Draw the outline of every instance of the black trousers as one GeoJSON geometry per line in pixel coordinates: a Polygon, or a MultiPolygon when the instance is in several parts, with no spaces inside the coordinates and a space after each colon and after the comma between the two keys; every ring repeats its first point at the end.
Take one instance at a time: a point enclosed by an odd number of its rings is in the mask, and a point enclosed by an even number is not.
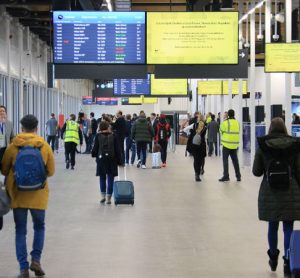
{"type": "Polygon", "coordinates": [[[122,156],[121,157],[122,164],[125,164],[125,157],[124,142],[125,138],[123,137],[117,137],[118,139],[119,144],[122,156]]]}
{"type": "Polygon", "coordinates": [[[3,217],[0,217],[0,230],[2,230],[3,226],[3,217]]]}
{"type": "Polygon", "coordinates": [[[167,157],[167,151],[168,141],[159,141],[158,143],[161,147],[161,159],[162,163],[166,163],[167,157]]]}
{"type": "Polygon", "coordinates": [[[71,166],[75,166],[75,158],[76,148],[77,144],[74,142],[65,142],[65,155],[66,163],[68,160],[71,164],[71,166]]]}
{"type": "Polygon", "coordinates": [[[215,155],[218,156],[218,143],[216,142],[208,142],[209,150],[208,154],[211,156],[213,154],[214,148],[215,150],[215,155]]]}
{"type": "Polygon", "coordinates": [[[229,174],[228,157],[230,156],[235,170],[236,178],[240,178],[241,176],[237,154],[237,149],[229,149],[223,146],[223,153],[222,151],[223,159],[223,171],[224,169],[223,176],[225,178],[229,178],[229,174]]]}
{"type": "Polygon", "coordinates": [[[201,154],[198,149],[198,152],[197,150],[193,150],[194,164],[194,170],[196,175],[200,175],[201,171],[202,170],[204,169],[205,157],[201,155],[201,154]]]}
{"type": "Polygon", "coordinates": [[[49,134],[47,137],[47,141],[50,146],[51,144],[52,151],[54,151],[55,147],[56,135],[50,136],[49,134]]]}

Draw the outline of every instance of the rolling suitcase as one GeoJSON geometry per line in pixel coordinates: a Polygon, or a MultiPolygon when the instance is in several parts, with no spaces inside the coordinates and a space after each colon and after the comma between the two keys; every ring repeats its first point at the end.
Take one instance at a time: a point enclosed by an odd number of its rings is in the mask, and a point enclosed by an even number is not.
{"type": "Polygon", "coordinates": [[[129,204],[134,205],[134,188],[133,183],[132,181],[128,181],[126,177],[126,167],[124,167],[124,180],[121,181],[120,179],[120,175],[119,173],[118,180],[114,182],[113,188],[114,198],[115,205],[124,204],[129,204]]]}
{"type": "Polygon", "coordinates": [[[297,230],[293,231],[290,242],[290,251],[289,255],[290,259],[290,268],[292,273],[292,277],[295,278],[300,278],[300,230],[297,230]]]}

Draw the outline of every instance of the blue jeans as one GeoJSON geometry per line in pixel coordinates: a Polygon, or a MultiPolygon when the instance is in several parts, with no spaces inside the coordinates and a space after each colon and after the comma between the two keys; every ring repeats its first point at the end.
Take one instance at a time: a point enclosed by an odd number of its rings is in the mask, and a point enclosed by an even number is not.
{"type": "Polygon", "coordinates": [[[131,149],[131,164],[133,164],[135,160],[136,152],[136,145],[130,137],[126,137],[126,152],[125,159],[126,157],[125,161],[128,165],[129,163],[129,153],[131,149]]]}
{"type": "Polygon", "coordinates": [[[148,142],[137,142],[137,154],[138,160],[141,160],[142,164],[142,165],[146,165],[146,156],[147,146],[148,142]]]}
{"type": "MultiPolygon", "coordinates": [[[[272,254],[276,254],[276,252],[278,244],[278,234],[279,222],[269,222],[268,233],[268,237],[270,253],[272,254]]],[[[293,231],[293,227],[294,223],[293,221],[283,221],[284,242],[284,251],[285,251],[284,255],[287,259],[288,258],[288,254],[287,250],[289,249],[291,235],[293,231]]]]}
{"type": "Polygon", "coordinates": [[[112,195],[113,191],[114,176],[109,174],[107,175],[100,175],[100,190],[102,194],[112,195]],[[107,180],[107,185],[106,182],[106,178],[107,180]]]}
{"type": "Polygon", "coordinates": [[[21,270],[29,269],[29,264],[27,260],[27,246],[26,242],[27,228],[27,221],[28,209],[30,212],[32,217],[33,223],[34,232],[33,245],[33,249],[30,255],[34,261],[40,262],[42,252],[44,244],[45,232],[45,210],[30,209],[24,208],[17,208],[13,210],[15,224],[16,234],[15,240],[17,260],[18,260],[21,270]]]}

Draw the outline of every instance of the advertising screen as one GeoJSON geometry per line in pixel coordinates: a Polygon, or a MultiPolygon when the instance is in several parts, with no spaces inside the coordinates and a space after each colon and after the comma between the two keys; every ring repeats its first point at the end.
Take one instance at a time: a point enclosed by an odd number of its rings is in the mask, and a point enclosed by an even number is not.
{"type": "Polygon", "coordinates": [[[76,63],[91,64],[145,64],[145,12],[98,12],[76,11],[53,11],[54,38],[53,42],[54,60],[54,64],[71,64],[76,63]]]}
{"type": "Polygon", "coordinates": [[[300,72],[300,43],[273,43],[265,45],[265,72],[300,72]]]}
{"type": "Polygon", "coordinates": [[[238,12],[147,12],[147,64],[238,64],[238,12]]]}
{"type": "Polygon", "coordinates": [[[153,74],[152,76],[151,74],[151,96],[170,97],[168,96],[176,97],[187,96],[187,86],[188,84],[187,79],[156,79],[153,74]]]}
{"type": "Polygon", "coordinates": [[[150,76],[149,74],[147,79],[114,79],[114,95],[117,96],[127,96],[142,95],[149,96],[150,94],[150,76]]]}
{"type": "Polygon", "coordinates": [[[89,105],[93,104],[93,97],[91,96],[82,96],[82,104],[85,105],[89,105]]]}
{"type": "MultiPolygon", "coordinates": [[[[232,94],[234,95],[238,95],[239,93],[239,81],[232,81],[232,94]]],[[[229,82],[225,80],[223,82],[223,93],[224,95],[228,95],[229,90],[228,85],[229,82]]],[[[248,92],[248,84],[246,80],[243,80],[242,83],[242,93],[245,94],[248,92]]]]}
{"type": "Polygon", "coordinates": [[[221,95],[222,93],[222,80],[215,80],[201,81],[202,80],[198,81],[198,95],[221,95]]]}

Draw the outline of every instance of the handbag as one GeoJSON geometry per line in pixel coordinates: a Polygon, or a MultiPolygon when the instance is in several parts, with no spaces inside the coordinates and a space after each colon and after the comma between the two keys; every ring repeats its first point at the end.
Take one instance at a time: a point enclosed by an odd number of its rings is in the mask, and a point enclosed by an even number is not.
{"type": "Polygon", "coordinates": [[[5,187],[1,182],[0,185],[0,217],[4,216],[6,214],[10,211],[10,207],[11,201],[9,195],[8,195],[5,187]]]}
{"type": "Polygon", "coordinates": [[[194,145],[200,146],[201,144],[201,135],[197,133],[196,133],[193,138],[192,143],[194,145]]]}

